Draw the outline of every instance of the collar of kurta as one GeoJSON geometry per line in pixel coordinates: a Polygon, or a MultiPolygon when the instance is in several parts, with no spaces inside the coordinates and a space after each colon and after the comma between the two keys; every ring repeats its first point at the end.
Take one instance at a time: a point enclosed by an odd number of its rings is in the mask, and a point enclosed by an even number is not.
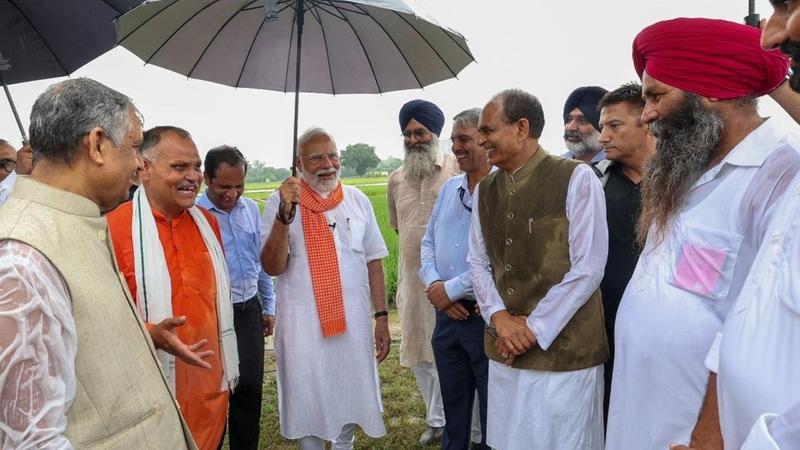
{"type": "Polygon", "coordinates": [[[730,153],[721,162],[739,166],[745,166],[760,167],[775,148],[780,140],[784,135],[775,124],[775,120],[766,119],[762,124],[750,133],[732,149],[730,153]]]}
{"type": "Polygon", "coordinates": [[[548,156],[546,151],[539,145],[533,156],[521,167],[512,173],[505,172],[506,176],[510,178],[512,182],[519,182],[530,176],[539,164],[548,156]]]}
{"type": "Polygon", "coordinates": [[[35,180],[27,176],[19,176],[15,183],[14,189],[12,195],[18,198],[46,205],[56,210],[78,216],[93,218],[98,218],[102,215],[99,206],[89,199],[78,194],[59,189],[44,183],[35,180]]]}
{"type": "Polygon", "coordinates": [[[160,211],[156,209],[151,207],[152,212],[154,217],[157,222],[170,225],[173,224],[177,224],[185,220],[193,220],[189,216],[188,210],[184,210],[170,221],[166,218],[165,214],[160,211]]]}

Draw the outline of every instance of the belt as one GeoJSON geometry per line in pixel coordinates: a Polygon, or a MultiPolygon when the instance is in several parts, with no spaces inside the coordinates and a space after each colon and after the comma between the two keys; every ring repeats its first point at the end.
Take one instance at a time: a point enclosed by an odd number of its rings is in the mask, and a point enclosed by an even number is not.
{"type": "Polygon", "coordinates": [[[251,298],[243,302],[233,303],[232,306],[235,309],[243,309],[245,308],[253,302],[260,302],[257,294],[251,298]]]}

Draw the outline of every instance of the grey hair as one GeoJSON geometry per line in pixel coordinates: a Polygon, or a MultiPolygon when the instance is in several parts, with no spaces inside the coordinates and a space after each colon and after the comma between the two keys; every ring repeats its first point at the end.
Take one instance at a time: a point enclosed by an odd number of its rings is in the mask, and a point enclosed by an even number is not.
{"type": "Polygon", "coordinates": [[[131,128],[129,110],[133,110],[141,122],[141,117],[129,98],[117,91],[89,78],[78,78],[63,81],[52,85],[36,99],[31,111],[29,132],[31,145],[35,158],[42,157],[51,162],[62,162],[70,165],[84,136],[96,127],[100,127],[117,147],[121,144],[125,135],[131,128]]]}
{"type": "Polygon", "coordinates": [[[453,119],[453,127],[477,128],[479,123],[481,108],[472,108],[463,111],[456,115],[453,119]]]}
{"type": "Polygon", "coordinates": [[[297,154],[298,158],[301,156],[303,147],[307,144],[313,139],[317,137],[323,136],[329,139],[335,146],[335,141],[332,135],[322,128],[317,126],[313,126],[304,131],[298,138],[297,143],[297,154]]]}
{"type": "Polygon", "coordinates": [[[140,146],[140,153],[152,162],[156,160],[155,148],[166,135],[171,134],[186,140],[192,140],[191,134],[189,132],[182,128],[174,126],[157,126],[147,130],[143,134],[143,140],[140,146]]]}

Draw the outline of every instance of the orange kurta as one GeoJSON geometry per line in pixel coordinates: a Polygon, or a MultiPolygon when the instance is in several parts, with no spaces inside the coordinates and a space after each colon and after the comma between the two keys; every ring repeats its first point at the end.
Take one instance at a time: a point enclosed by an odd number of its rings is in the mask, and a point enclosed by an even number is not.
{"type": "MultiPolygon", "coordinates": [[[[175,377],[176,397],[184,417],[199,448],[203,450],[216,450],[224,432],[228,405],[228,391],[219,391],[223,374],[216,307],[216,286],[211,258],[200,233],[187,211],[169,222],[159,211],[153,211],[170,276],[172,291],[172,306],[173,316],[186,316],[187,323],[176,329],[179,339],[188,344],[207,338],[208,343],[202,350],[210,350],[215,353],[205,360],[211,364],[211,370],[189,365],[176,358],[175,377]]],[[[135,298],[136,287],[132,233],[132,203],[128,202],[121,205],[107,216],[109,227],[118,264],[126,279],[129,288],[135,298]]],[[[220,241],[220,232],[216,219],[207,210],[201,209],[220,241]]]]}

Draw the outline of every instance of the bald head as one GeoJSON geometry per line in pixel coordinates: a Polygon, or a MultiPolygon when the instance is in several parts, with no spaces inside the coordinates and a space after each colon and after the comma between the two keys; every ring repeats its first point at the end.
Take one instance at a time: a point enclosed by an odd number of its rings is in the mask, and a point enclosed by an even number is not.
{"type": "Polygon", "coordinates": [[[0,139],[0,181],[2,181],[15,170],[16,166],[17,154],[16,149],[10,145],[7,141],[0,139]]]}

